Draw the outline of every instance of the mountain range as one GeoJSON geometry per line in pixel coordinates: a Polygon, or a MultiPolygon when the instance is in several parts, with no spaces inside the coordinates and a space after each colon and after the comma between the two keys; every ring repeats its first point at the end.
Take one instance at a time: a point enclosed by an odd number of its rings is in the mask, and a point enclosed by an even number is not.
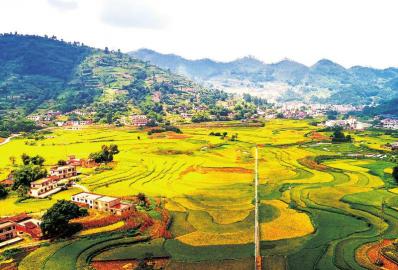
{"type": "Polygon", "coordinates": [[[145,48],[128,53],[132,56],[171,71],[188,77],[199,83],[231,92],[240,93],[246,92],[266,98],[272,101],[282,102],[291,101],[300,101],[326,103],[364,105],[378,103],[386,99],[392,99],[398,96],[398,68],[375,69],[370,67],[356,66],[346,68],[328,59],[322,59],[310,67],[291,60],[286,59],[276,63],[268,64],[250,56],[242,58],[229,62],[218,62],[210,59],[190,60],[174,54],[163,54],[145,48]]]}

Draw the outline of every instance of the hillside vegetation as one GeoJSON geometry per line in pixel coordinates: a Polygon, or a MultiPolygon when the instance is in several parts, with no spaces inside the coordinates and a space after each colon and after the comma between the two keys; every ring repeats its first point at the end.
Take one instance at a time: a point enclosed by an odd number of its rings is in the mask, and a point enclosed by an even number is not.
{"type": "Polygon", "coordinates": [[[111,112],[116,107],[119,111],[127,110],[132,107],[138,107],[145,113],[149,111],[156,113],[161,113],[162,108],[150,99],[156,91],[160,97],[159,105],[173,105],[182,102],[192,105],[199,104],[214,104],[216,100],[225,99],[227,94],[218,91],[205,89],[183,77],[161,69],[140,60],[135,59],[123,53],[110,51],[106,48],[101,50],[88,47],[78,42],[69,43],[59,40],[55,37],[46,37],[12,34],[2,34],[0,38],[0,114],[11,116],[15,113],[26,115],[38,110],[47,109],[59,110],[65,112],[84,106],[95,106],[111,112]]]}

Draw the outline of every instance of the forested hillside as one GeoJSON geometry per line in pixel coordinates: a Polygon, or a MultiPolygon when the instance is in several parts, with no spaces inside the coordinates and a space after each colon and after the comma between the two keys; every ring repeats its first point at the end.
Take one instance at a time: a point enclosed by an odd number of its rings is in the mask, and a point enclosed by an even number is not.
{"type": "Polygon", "coordinates": [[[55,37],[45,37],[11,34],[2,34],[0,38],[0,113],[7,116],[15,112],[24,115],[43,109],[52,109],[66,112],[84,106],[91,106],[105,110],[111,110],[116,107],[120,110],[127,110],[129,106],[137,107],[146,112],[160,113],[163,107],[184,102],[192,106],[196,104],[209,105],[226,98],[226,94],[219,91],[205,89],[183,77],[131,57],[123,53],[110,51],[106,48],[101,50],[88,47],[78,42],[69,43],[59,40],[55,37]],[[155,94],[157,98],[157,104],[151,100],[155,94]]]}

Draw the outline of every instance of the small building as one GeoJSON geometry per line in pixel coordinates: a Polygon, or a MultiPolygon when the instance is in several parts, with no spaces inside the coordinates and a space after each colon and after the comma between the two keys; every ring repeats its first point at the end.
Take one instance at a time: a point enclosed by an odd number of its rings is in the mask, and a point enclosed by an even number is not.
{"type": "Polygon", "coordinates": [[[58,185],[59,178],[56,176],[50,176],[50,177],[42,179],[37,180],[33,182],[31,182],[30,186],[29,195],[33,197],[40,198],[44,198],[61,190],[61,189],[58,185]]]}
{"type": "Polygon", "coordinates": [[[68,155],[68,160],[66,162],[67,165],[70,165],[75,167],[80,166],[82,166],[82,159],[77,159],[75,155],[70,155],[69,157],[68,155]]]}
{"type": "Polygon", "coordinates": [[[121,215],[129,211],[133,210],[133,204],[131,203],[122,202],[120,198],[105,196],[93,193],[86,192],[82,192],[72,196],[72,201],[76,203],[81,206],[89,208],[95,209],[102,212],[107,212],[116,215],[121,215]]]}
{"type": "Polygon", "coordinates": [[[17,237],[16,224],[13,222],[6,219],[7,220],[0,221],[0,246],[1,244],[1,243],[12,239],[17,237]]]}
{"type": "Polygon", "coordinates": [[[5,187],[11,187],[14,183],[14,175],[12,171],[5,180],[0,181],[0,184],[4,186],[5,187]]]}
{"type": "Polygon", "coordinates": [[[84,205],[88,208],[94,208],[94,201],[97,199],[102,197],[102,195],[100,195],[92,193],[85,192],[81,192],[72,196],[72,201],[82,205],[84,205]]]}
{"type": "Polygon", "coordinates": [[[94,204],[94,208],[105,212],[110,212],[111,207],[116,206],[114,205],[120,204],[120,198],[111,197],[107,196],[103,196],[95,200],[94,204]]]}
{"type": "Polygon", "coordinates": [[[21,235],[22,234],[29,234],[32,238],[36,239],[40,239],[42,236],[42,232],[40,227],[41,221],[37,219],[35,219],[25,213],[23,213],[18,215],[10,217],[4,218],[11,222],[14,222],[16,226],[16,230],[17,234],[21,235]]]}
{"type": "Polygon", "coordinates": [[[58,177],[58,179],[63,179],[72,177],[77,176],[77,172],[76,167],[71,165],[66,165],[68,166],[63,166],[51,168],[50,173],[51,177],[52,176],[58,177]]]}
{"type": "Polygon", "coordinates": [[[3,179],[5,180],[0,181],[0,185],[3,185],[5,187],[9,187],[13,186],[14,182],[14,180],[7,179],[3,179]]]}
{"type": "Polygon", "coordinates": [[[148,119],[146,115],[132,115],[131,118],[132,125],[137,126],[144,126],[148,123],[148,119]]]}
{"type": "Polygon", "coordinates": [[[41,120],[42,117],[39,115],[29,115],[31,116],[27,116],[26,118],[32,121],[33,121],[37,122],[41,120]]]}
{"type": "Polygon", "coordinates": [[[394,150],[398,150],[398,142],[393,142],[395,143],[391,143],[391,149],[394,150]]]}

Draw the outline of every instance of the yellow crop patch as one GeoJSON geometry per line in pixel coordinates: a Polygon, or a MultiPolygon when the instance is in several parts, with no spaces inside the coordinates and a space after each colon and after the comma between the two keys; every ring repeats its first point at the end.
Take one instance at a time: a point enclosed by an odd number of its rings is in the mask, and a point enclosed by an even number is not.
{"type": "Polygon", "coordinates": [[[262,201],[262,203],[270,205],[276,208],[280,211],[280,215],[275,219],[269,222],[263,223],[260,224],[261,240],[266,241],[272,241],[291,238],[300,237],[310,234],[314,232],[314,228],[309,217],[305,213],[301,213],[289,208],[287,204],[279,200],[270,200],[268,201],[262,201]]]}

